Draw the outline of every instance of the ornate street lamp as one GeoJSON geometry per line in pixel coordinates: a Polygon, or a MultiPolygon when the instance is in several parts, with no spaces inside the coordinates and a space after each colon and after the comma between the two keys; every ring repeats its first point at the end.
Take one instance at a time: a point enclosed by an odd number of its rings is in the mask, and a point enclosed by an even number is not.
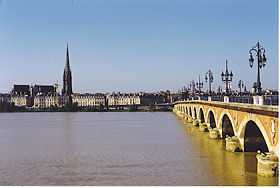
{"type": "Polygon", "coordinates": [[[251,49],[249,51],[250,56],[249,60],[249,64],[252,69],[254,61],[254,60],[252,52],[255,52],[255,54],[257,57],[257,75],[256,90],[256,94],[260,96],[262,87],[261,89],[260,73],[260,69],[266,66],[267,60],[265,54],[265,49],[261,46],[259,42],[257,42],[256,46],[255,46],[251,49]]]}
{"type": "Polygon", "coordinates": [[[229,92],[229,85],[231,81],[232,83],[232,80],[233,74],[231,70],[229,74],[227,63],[227,59],[226,62],[226,67],[225,74],[223,71],[221,74],[222,81],[225,83],[226,87],[226,93],[228,96],[229,92]]]}
{"type": "Polygon", "coordinates": [[[191,88],[191,81],[189,85],[188,83],[188,88],[187,89],[190,94],[191,88]]]}
{"type": "Polygon", "coordinates": [[[187,99],[188,91],[186,87],[184,86],[183,85],[182,92],[182,99],[185,100],[187,99]]]}
{"type": "Polygon", "coordinates": [[[195,92],[195,81],[193,79],[190,83],[190,87],[192,91],[192,95],[194,96],[195,92]]]}
{"type": "Polygon", "coordinates": [[[245,84],[244,87],[244,92],[247,93],[247,89],[245,84]]]}
{"type": "Polygon", "coordinates": [[[221,85],[220,87],[219,85],[217,91],[218,95],[221,95],[222,91],[221,85]]]}
{"type": "Polygon", "coordinates": [[[210,70],[206,72],[205,78],[206,84],[208,80],[209,86],[209,95],[211,95],[211,85],[213,82],[213,75],[211,70],[209,69],[210,70]]]}
{"type": "Polygon", "coordinates": [[[240,96],[241,94],[241,89],[244,88],[244,82],[241,80],[239,80],[238,85],[238,87],[240,91],[240,96]]]}
{"type": "Polygon", "coordinates": [[[203,88],[203,82],[200,81],[200,76],[199,74],[199,79],[197,83],[196,84],[196,85],[199,90],[199,96],[201,93],[201,88],[203,88]]]}

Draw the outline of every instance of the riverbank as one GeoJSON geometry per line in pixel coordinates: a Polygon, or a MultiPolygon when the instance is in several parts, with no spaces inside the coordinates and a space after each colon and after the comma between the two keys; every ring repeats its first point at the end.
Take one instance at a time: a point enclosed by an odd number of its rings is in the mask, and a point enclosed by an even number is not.
{"type": "Polygon", "coordinates": [[[154,109],[87,109],[83,108],[79,109],[67,109],[63,108],[51,109],[42,109],[24,108],[20,108],[12,111],[4,111],[0,112],[1,113],[20,113],[18,112],[26,113],[31,112],[29,113],[38,112],[76,112],[171,112],[172,110],[172,108],[168,108],[162,109],[164,108],[154,109]]]}

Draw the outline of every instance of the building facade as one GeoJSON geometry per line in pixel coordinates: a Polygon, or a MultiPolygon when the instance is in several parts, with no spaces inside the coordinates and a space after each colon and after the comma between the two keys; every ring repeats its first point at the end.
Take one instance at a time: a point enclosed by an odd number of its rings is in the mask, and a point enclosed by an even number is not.
{"type": "Polygon", "coordinates": [[[112,93],[112,94],[107,96],[108,104],[109,107],[120,106],[136,105],[140,105],[141,103],[140,96],[138,94],[134,94],[130,93],[129,94],[125,93],[112,93]]]}
{"type": "Polygon", "coordinates": [[[34,103],[33,107],[36,108],[41,109],[52,108],[56,108],[61,107],[61,97],[57,94],[53,93],[55,94],[41,95],[36,95],[34,98],[34,103]]]}
{"type": "Polygon", "coordinates": [[[12,90],[11,93],[10,101],[14,106],[19,107],[31,107],[33,106],[33,102],[31,94],[31,87],[28,85],[14,85],[12,90]]]}
{"type": "Polygon", "coordinates": [[[165,96],[159,93],[145,93],[141,92],[139,93],[112,93],[112,94],[107,96],[108,104],[109,107],[120,106],[146,106],[164,103],[166,102],[165,96]]]}
{"type": "Polygon", "coordinates": [[[72,100],[73,104],[76,103],[78,107],[105,107],[106,105],[106,97],[105,95],[100,93],[95,93],[97,94],[73,94],[72,96],[72,100]]]}
{"type": "Polygon", "coordinates": [[[32,107],[33,105],[33,98],[31,96],[25,95],[11,95],[11,103],[15,105],[17,107],[32,107]]]}

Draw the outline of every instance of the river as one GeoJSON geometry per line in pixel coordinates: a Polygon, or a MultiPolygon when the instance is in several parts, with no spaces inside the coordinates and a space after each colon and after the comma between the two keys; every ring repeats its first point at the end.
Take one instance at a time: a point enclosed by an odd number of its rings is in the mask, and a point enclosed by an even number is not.
{"type": "Polygon", "coordinates": [[[185,124],[171,112],[119,112],[89,113],[0,113],[0,185],[185,185],[189,186],[194,185],[278,185],[278,178],[264,178],[256,175],[256,159],[254,153],[231,153],[225,151],[224,141],[208,139],[208,133],[201,133],[197,128],[185,124]]]}

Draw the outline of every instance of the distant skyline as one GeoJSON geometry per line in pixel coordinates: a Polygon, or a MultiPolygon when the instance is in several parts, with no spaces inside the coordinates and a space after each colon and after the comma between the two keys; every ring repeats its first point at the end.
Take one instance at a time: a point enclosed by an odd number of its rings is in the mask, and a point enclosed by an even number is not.
{"type": "MultiPolygon", "coordinates": [[[[261,70],[262,88],[278,88],[278,0],[267,1],[255,0],[116,0],[8,0],[0,0],[0,92],[9,92],[14,84],[53,84],[57,82],[62,86],[62,79],[66,53],[66,44],[69,43],[70,63],[73,80],[73,92],[127,92],[169,90],[175,91],[189,84],[191,80],[198,81],[199,73],[204,82],[205,73],[211,68],[214,76],[214,91],[219,85],[224,88],[220,74],[225,68],[225,62],[228,58],[228,67],[234,73],[232,87],[237,90],[238,81],[242,79],[249,90],[256,80],[256,64],[250,69],[248,60],[249,56],[248,52],[259,40],[265,48],[268,61],[267,66],[261,70]]],[[[204,83],[204,90],[208,89],[208,84],[204,83]]]]}

